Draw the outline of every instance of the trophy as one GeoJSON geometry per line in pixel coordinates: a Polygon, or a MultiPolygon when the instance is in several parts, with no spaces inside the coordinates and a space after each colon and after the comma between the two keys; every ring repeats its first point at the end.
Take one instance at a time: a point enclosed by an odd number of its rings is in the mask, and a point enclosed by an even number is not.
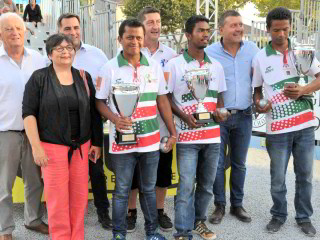
{"type": "MultiPolygon", "coordinates": [[[[112,89],[111,93],[114,104],[119,114],[121,113],[124,116],[130,118],[134,113],[140,97],[140,86],[136,84],[128,83],[119,83],[112,85],[112,89]]],[[[116,131],[116,143],[119,145],[129,145],[137,143],[136,136],[133,128],[129,130],[122,130],[122,132],[116,131]]]]}
{"type": "Polygon", "coordinates": [[[205,68],[197,68],[186,72],[184,76],[184,78],[193,97],[198,101],[198,105],[196,111],[193,115],[197,122],[198,123],[203,124],[201,123],[206,123],[213,122],[213,117],[212,113],[207,111],[207,110],[204,106],[203,102],[206,96],[209,86],[211,78],[210,79],[210,74],[209,69],[205,68]]]}
{"type": "MultiPolygon", "coordinates": [[[[315,56],[315,45],[313,44],[307,44],[295,43],[292,49],[295,60],[295,64],[297,72],[300,78],[298,84],[299,82],[299,85],[303,86],[309,83],[308,77],[307,75],[309,71],[315,56]]],[[[303,97],[312,98],[312,94],[306,94],[308,95],[303,95],[303,97]]]]}

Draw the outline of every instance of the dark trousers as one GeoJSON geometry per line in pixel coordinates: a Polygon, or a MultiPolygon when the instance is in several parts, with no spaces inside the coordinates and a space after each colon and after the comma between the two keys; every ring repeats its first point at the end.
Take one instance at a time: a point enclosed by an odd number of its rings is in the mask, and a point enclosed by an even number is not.
{"type": "Polygon", "coordinates": [[[94,204],[97,209],[97,214],[101,214],[108,211],[109,206],[109,202],[107,196],[106,175],[105,177],[103,166],[103,160],[101,157],[100,160],[99,158],[95,164],[91,161],[89,161],[89,174],[91,181],[92,191],[94,199],[94,204]]]}

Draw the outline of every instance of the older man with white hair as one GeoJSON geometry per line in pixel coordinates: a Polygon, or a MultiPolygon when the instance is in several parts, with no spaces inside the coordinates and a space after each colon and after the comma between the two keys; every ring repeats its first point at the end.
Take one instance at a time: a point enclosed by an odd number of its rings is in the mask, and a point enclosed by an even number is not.
{"type": "Polygon", "coordinates": [[[26,29],[23,21],[21,17],[14,13],[5,13],[0,16],[0,34],[3,44],[0,48],[0,118],[0,214],[0,240],[11,240],[13,231],[15,226],[12,213],[13,211],[12,190],[19,166],[21,164],[25,193],[25,206],[24,215],[26,228],[32,230],[48,235],[48,226],[42,221],[43,211],[41,204],[41,198],[43,190],[43,184],[41,178],[40,169],[33,163],[32,150],[24,130],[22,115],[22,102],[25,85],[34,71],[41,68],[45,67],[45,59],[37,52],[24,47],[24,34],[26,29]]]}

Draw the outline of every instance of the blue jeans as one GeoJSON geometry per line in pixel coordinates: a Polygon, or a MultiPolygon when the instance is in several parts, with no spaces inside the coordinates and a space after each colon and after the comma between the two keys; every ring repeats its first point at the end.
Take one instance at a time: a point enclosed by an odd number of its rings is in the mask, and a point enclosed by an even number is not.
{"type": "Polygon", "coordinates": [[[294,203],[296,212],[296,220],[298,223],[305,222],[310,222],[310,217],[313,212],[311,201],[312,189],[313,163],[315,139],[314,128],[310,127],[302,130],[281,134],[267,135],[267,150],[271,160],[270,168],[271,180],[271,194],[273,202],[273,205],[270,211],[273,217],[285,223],[287,216],[287,201],[286,196],[287,190],[285,181],[288,163],[291,154],[292,152],[293,158],[294,170],[296,177],[296,187],[294,203]]]}
{"type": "Polygon", "coordinates": [[[139,180],[139,198],[141,207],[145,220],[145,230],[147,236],[153,235],[158,225],[157,215],[155,187],[157,176],[157,170],[159,159],[159,151],[152,151],[154,152],[138,153],[116,154],[110,154],[110,159],[112,162],[112,168],[116,176],[115,190],[113,194],[112,204],[112,214],[113,234],[121,233],[124,236],[126,236],[127,228],[127,223],[126,219],[128,206],[128,198],[131,187],[134,170],[136,165],[137,165],[139,180]]]}
{"type": "Polygon", "coordinates": [[[212,188],[216,174],[217,166],[219,157],[220,143],[215,143],[213,144],[177,144],[177,160],[179,175],[179,182],[177,190],[177,194],[175,200],[175,226],[177,233],[173,236],[188,236],[190,240],[192,237],[192,232],[195,222],[201,220],[206,220],[206,211],[213,195],[212,188]]]}
{"type": "Polygon", "coordinates": [[[246,164],[247,154],[251,138],[252,130],[252,110],[250,106],[248,109],[231,115],[228,120],[220,124],[221,134],[220,157],[216,177],[213,188],[214,198],[215,205],[216,204],[226,205],[225,182],[225,149],[228,144],[230,148],[231,171],[230,182],[230,201],[232,206],[241,208],[244,194],[244,187],[246,172],[246,164]]]}

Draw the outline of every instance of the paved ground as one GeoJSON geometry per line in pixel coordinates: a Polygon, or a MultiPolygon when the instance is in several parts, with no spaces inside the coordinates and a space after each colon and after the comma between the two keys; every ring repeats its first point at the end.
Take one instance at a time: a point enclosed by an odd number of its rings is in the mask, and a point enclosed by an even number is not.
{"type": "MultiPolygon", "coordinates": [[[[215,226],[208,223],[208,226],[217,233],[217,239],[234,240],[293,240],[310,239],[303,235],[297,227],[294,217],[294,208],[293,204],[294,192],[294,177],[291,160],[288,171],[287,185],[288,191],[288,208],[289,214],[287,222],[279,233],[275,234],[270,234],[265,231],[265,226],[270,219],[269,209],[271,206],[271,198],[269,192],[270,187],[269,164],[269,159],[265,150],[250,149],[249,154],[245,194],[244,206],[251,214],[253,221],[248,224],[240,222],[230,215],[228,210],[223,222],[219,225],[215,226]]],[[[111,232],[103,230],[98,223],[93,204],[93,202],[89,202],[88,214],[85,221],[86,240],[100,239],[111,240],[111,232]]],[[[38,234],[34,234],[23,227],[23,205],[17,203],[14,207],[14,216],[16,223],[16,229],[14,232],[15,239],[20,240],[40,240],[48,238],[38,234]]],[[[312,220],[319,233],[314,239],[320,239],[320,161],[315,161],[314,182],[313,201],[314,213],[312,220]]],[[[143,223],[144,223],[140,209],[137,215],[139,215],[138,222],[137,231],[127,236],[127,240],[143,240],[144,236],[143,223]]],[[[166,201],[166,208],[169,216],[173,219],[173,196],[166,201]]],[[[168,239],[173,239],[172,233],[164,233],[168,239]]],[[[212,204],[209,208],[208,213],[212,213],[213,207],[212,204]]],[[[193,239],[200,239],[198,236],[193,239]]]]}

